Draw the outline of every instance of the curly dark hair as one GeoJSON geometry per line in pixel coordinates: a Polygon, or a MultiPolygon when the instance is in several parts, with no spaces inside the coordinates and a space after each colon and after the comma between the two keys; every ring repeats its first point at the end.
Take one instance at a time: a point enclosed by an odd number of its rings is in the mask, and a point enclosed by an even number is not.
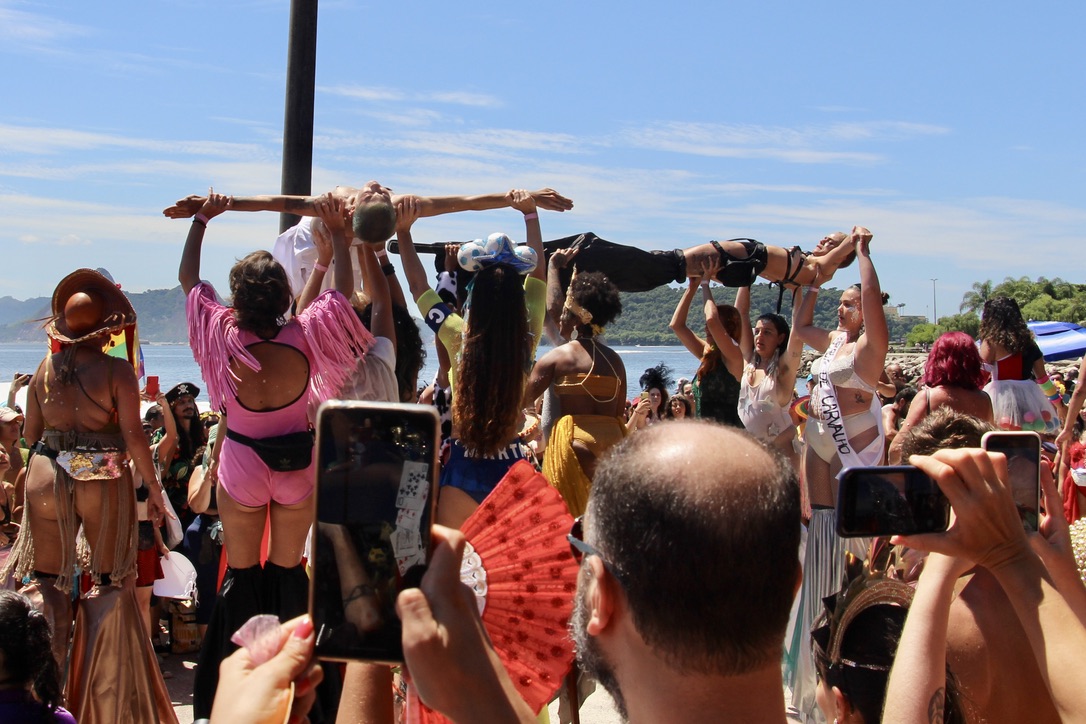
{"type": "Polygon", "coordinates": [[[530,354],[531,342],[522,277],[509,265],[495,264],[476,273],[464,329],[452,411],[462,445],[473,455],[494,455],[509,443],[508,434],[515,426],[521,405],[525,378],[531,363],[530,354]]]}
{"type": "Polygon", "coordinates": [[[981,322],[978,333],[979,339],[1002,347],[1012,354],[1019,354],[1026,350],[1034,338],[1024,319],[1017,301],[1010,297],[999,296],[988,299],[983,306],[981,322]]]}
{"type": "Polygon", "coordinates": [[[230,270],[229,281],[235,317],[239,328],[263,336],[277,329],[279,320],[291,305],[292,299],[291,288],[286,272],[268,251],[256,251],[239,260],[230,270]]]}
{"type": "Polygon", "coordinates": [[[395,210],[390,202],[384,201],[372,201],[356,207],[352,220],[352,229],[354,236],[366,243],[373,244],[382,244],[392,236],[395,230],[396,218],[395,210]]]}
{"type": "Polygon", "coordinates": [[[578,272],[571,284],[570,289],[575,302],[592,314],[591,324],[604,327],[621,314],[622,310],[622,304],[618,288],[601,272],[578,272]]]}
{"type": "MultiPolygon", "coordinates": [[[[414,402],[417,398],[416,388],[417,378],[426,357],[426,350],[418,327],[414,319],[405,307],[393,303],[392,310],[396,336],[396,363],[395,370],[401,402],[414,402]]],[[[363,325],[369,329],[372,315],[372,304],[368,304],[360,311],[356,309],[356,313],[363,325]]]]}
{"type": "MultiPolygon", "coordinates": [[[[25,688],[28,684],[34,695],[51,714],[63,702],[58,666],[52,652],[51,633],[49,623],[43,614],[35,608],[27,597],[14,591],[0,591],[0,662],[2,666],[2,678],[6,683],[25,688]]],[[[42,721],[52,721],[51,717],[43,717],[42,721]]]]}

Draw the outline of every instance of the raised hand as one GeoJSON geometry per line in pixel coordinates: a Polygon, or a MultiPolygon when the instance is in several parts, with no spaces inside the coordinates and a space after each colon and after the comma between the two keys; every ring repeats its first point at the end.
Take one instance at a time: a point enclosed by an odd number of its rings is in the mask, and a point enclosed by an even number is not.
{"type": "Polygon", "coordinates": [[[461,247],[460,243],[451,243],[446,246],[444,259],[445,261],[445,271],[451,274],[455,275],[459,269],[458,255],[461,247]]]}
{"type": "Polygon", "coordinates": [[[332,234],[321,218],[313,219],[311,229],[314,245],[318,253],[317,263],[327,266],[333,257],[332,234]]]}
{"type": "Polygon", "coordinates": [[[699,278],[703,281],[710,281],[715,280],[717,275],[721,269],[721,263],[718,255],[714,255],[706,260],[699,271],[699,278]]]}
{"type": "Polygon", "coordinates": [[[337,234],[342,235],[346,228],[346,213],[347,201],[343,198],[329,193],[320,197],[315,204],[315,209],[319,218],[331,233],[334,241],[337,234]]]}
{"type": "Polygon", "coordinates": [[[530,193],[534,199],[536,206],[541,209],[561,212],[569,210],[573,208],[573,202],[569,199],[563,196],[553,189],[549,188],[544,188],[530,193]]]}
{"type": "Polygon", "coordinates": [[[419,218],[421,203],[420,197],[413,195],[405,195],[398,198],[395,203],[396,221],[396,230],[397,234],[409,232],[414,222],[419,218]]]}
{"type": "Polygon", "coordinates": [[[866,254],[870,253],[870,243],[873,237],[872,232],[866,228],[861,226],[854,226],[851,234],[851,238],[856,247],[857,252],[866,254]]]}
{"type": "Polygon", "coordinates": [[[580,251],[580,246],[571,246],[573,247],[555,250],[551,255],[549,263],[554,269],[559,270],[566,268],[571,261],[577,256],[580,251]]]}
{"type": "Polygon", "coordinates": [[[228,210],[233,205],[233,197],[215,193],[212,187],[209,191],[208,195],[200,207],[198,211],[205,216],[208,220],[228,210]]]}
{"type": "Polygon", "coordinates": [[[1018,559],[1029,550],[1029,544],[1010,491],[1009,476],[1005,455],[977,449],[938,450],[933,456],[912,456],[909,461],[934,479],[951,504],[954,514],[953,522],[946,532],[908,536],[893,536],[892,542],[928,551],[938,552],[971,561],[992,570],[1018,559]]]}
{"type": "Polygon", "coordinates": [[[172,218],[189,218],[195,215],[200,209],[207,199],[205,196],[195,195],[190,195],[177,201],[171,206],[163,210],[164,217],[172,218]]]}
{"type": "Polygon", "coordinates": [[[535,199],[531,193],[523,189],[512,189],[506,195],[509,206],[525,214],[533,213],[537,208],[535,199]]]}

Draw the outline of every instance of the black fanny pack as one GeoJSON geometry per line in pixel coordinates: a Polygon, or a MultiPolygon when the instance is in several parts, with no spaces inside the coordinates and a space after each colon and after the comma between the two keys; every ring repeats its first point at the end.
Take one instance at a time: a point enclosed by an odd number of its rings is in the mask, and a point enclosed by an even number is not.
{"type": "Polygon", "coordinates": [[[298,471],[306,468],[311,464],[315,433],[311,430],[265,438],[253,439],[228,428],[226,438],[253,449],[270,470],[278,472],[298,471]]]}

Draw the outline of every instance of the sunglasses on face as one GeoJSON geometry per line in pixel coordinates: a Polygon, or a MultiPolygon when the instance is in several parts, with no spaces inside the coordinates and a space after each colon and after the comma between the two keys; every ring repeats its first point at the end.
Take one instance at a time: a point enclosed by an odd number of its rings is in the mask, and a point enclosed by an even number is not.
{"type": "Polygon", "coordinates": [[[603,555],[599,550],[584,540],[583,516],[575,519],[567,537],[571,550],[571,554],[576,562],[580,564],[586,556],[594,556],[598,557],[606,569],[621,585],[625,586],[623,579],[619,572],[603,555]]]}

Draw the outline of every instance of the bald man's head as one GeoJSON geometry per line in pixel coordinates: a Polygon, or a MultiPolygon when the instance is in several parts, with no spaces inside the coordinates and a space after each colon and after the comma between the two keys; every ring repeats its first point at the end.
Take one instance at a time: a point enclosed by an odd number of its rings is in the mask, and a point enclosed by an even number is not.
{"type": "Polygon", "coordinates": [[[675,421],[636,433],[610,451],[596,471],[588,507],[587,536],[619,571],[636,627],[642,638],[676,669],[736,675],[778,659],[799,572],[800,498],[794,469],[744,432],[703,421],[675,421]]]}

